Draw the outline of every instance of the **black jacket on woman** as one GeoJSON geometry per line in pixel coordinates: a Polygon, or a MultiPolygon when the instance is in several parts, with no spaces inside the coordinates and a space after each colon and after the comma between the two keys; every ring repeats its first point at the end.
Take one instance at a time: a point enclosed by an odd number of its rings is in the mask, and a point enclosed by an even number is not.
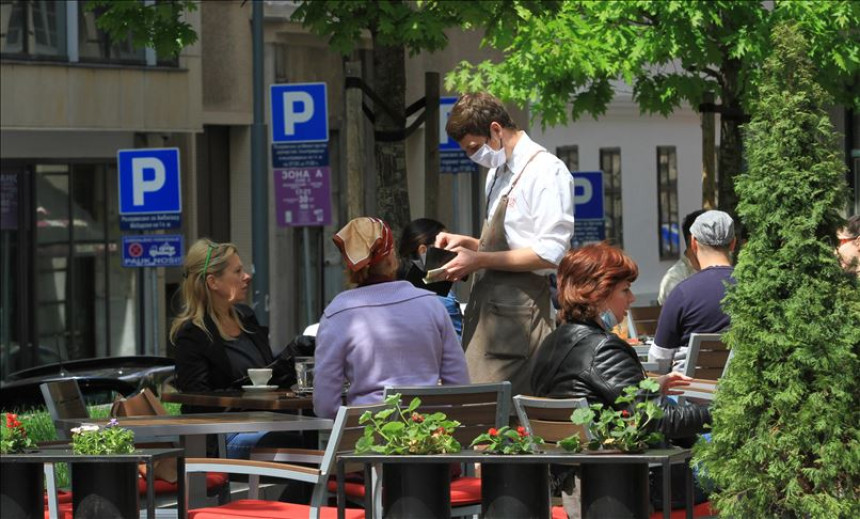
{"type": "MultiPolygon", "coordinates": [[[[209,335],[189,321],[178,331],[174,341],[175,351],[175,386],[181,392],[205,393],[221,390],[236,389],[244,383],[234,375],[226,350],[225,342],[208,313],[203,319],[209,335]]],[[[267,364],[273,363],[274,359],[268,341],[268,330],[259,324],[252,309],[245,305],[236,305],[236,309],[243,327],[267,364]]],[[[183,413],[194,412],[216,412],[214,408],[202,408],[183,406],[183,413]]]]}
{"type": "MultiPolygon", "coordinates": [[[[554,398],[586,398],[590,404],[601,403],[615,408],[615,399],[622,394],[624,387],[638,384],[646,375],[634,349],[617,336],[604,330],[595,323],[585,322],[569,322],[559,327],[546,338],[536,354],[532,368],[531,384],[533,395],[554,398]]],[[[660,404],[665,416],[656,424],[656,429],[664,434],[667,439],[689,437],[702,432],[705,424],[712,422],[708,407],[695,405],[677,406],[661,397],[660,404]]]]}

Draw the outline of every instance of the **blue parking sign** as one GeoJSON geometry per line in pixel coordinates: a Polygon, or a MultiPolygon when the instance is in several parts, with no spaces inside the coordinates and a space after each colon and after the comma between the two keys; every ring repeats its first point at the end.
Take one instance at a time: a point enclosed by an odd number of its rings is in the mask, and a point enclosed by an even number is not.
{"type": "Polygon", "coordinates": [[[325,82],[319,83],[295,83],[271,85],[270,90],[270,98],[272,129],[272,143],[328,142],[329,134],[327,110],[327,87],[325,82]]]}
{"type": "Polygon", "coordinates": [[[170,214],[181,214],[181,190],[178,148],[151,148],[139,149],[119,150],[117,154],[119,190],[119,215],[170,214]]]}
{"type": "Polygon", "coordinates": [[[604,219],[604,198],[603,173],[599,171],[594,172],[573,172],[574,182],[574,212],[576,220],[595,220],[604,219]]]}
{"type": "Polygon", "coordinates": [[[452,107],[456,103],[457,97],[440,97],[440,106],[439,110],[440,124],[440,150],[444,151],[453,150],[460,150],[459,144],[455,141],[449,138],[445,129],[452,107]]]}

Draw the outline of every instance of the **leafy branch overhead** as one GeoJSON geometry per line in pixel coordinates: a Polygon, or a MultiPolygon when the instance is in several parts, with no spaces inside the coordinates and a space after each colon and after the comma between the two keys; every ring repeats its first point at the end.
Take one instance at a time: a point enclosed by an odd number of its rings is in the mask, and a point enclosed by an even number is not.
{"type": "Polygon", "coordinates": [[[149,4],[139,1],[88,0],[85,5],[86,9],[95,13],[97,27],[106,32],[112,41],[124,41],[130,33],[135,48],[153,47],[159,56],[177,57],[183,48],[196,42],[198,38],[196,31],[183,17],[184,13],[197,10],[197,3],[192,0],[171,0],[155,2],[149,4]]]}

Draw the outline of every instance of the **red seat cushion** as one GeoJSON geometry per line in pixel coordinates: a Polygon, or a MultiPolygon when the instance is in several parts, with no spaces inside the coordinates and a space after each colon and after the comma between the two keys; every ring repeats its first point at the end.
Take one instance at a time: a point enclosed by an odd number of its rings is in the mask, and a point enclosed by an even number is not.
{"type": "MultiPolygon", "coordinates": [[[[219,488],[228,483],[228,475],[225,473],[213,472],[206,474],[206,485],[207,491],[219,488]]],[[[175,493],[178,491],[178,484],[169,482],[161,479],[155,479],[154,484],[155,495],[175,493]]],[[[138,490],[141,495],[146,494],[146,478],[142,477],[138,479],[138,490]]]]}
{"type": "MultiPolygon", "coordinates": [[[[698,517],[715,516],[716,512],[711,508],[709,502],[704,502],[694,507],[693,514],[693,518],[698,517]]],[[[552,519],[568,519],[568,516],[563,507],[557,506],[552,508],[552,519]]],[[[670,515],[671,519],[684,519],[686,516],[686,511],[683,509],[673,509],[670,515]]],[[[663,511],[653,512],[649,519],[663,519],[663,511]]]]}
{"type": "MultiPolygon", "coordinates": [[[[188,519],[233,519],[246,518],[269,519],[307,519],[310,514],[310,506],[299,504],[258,500],[244,499],[220,506],[195,509],[188,512],[188,519]]],[[[320,519],[336,519],[338,510],[334,507],[320,507],[320,519]]],[[[365,515],[364,510],[346,508],[346,519],[363,519],[365,515]]]]}
{"type": "MultiPolygon", "coordinates": [[[[72,502],[66,502],[59,505],[58,511],[58,515],[59,519],[73,519],[72,502]]],[[[46,504],[44,511],[44,518],[49,519],[49,511],[46,504]]]]}
{"type": "MultiPolygon", "coordinates": [[[[58,490],[57,492],[58,502],[59,504],[68,503],[72,503],[72,493],[68,491],[58,490]]],[[[47,494],[47,490],[44,495],[44,500],[46,507],[48,500],[47,494]]]]}
{"type": "MultiPolygon", "coordinates": [[[[456,478],[451,481],[451,503],[452,507],[481,503],[481,485],[480,478],[464,476],[456,478]]],[[[364,483],[346,481],[344,487],[346,496],[355,500],[360,500],[364,498],[365,492],[365,487],[364,483]]],[[[333,478],[328,481],[327,486],[329,492],[336,493],[337,489],[336,480],[333,478]]]]}
{"type": "MultiPolygon", "coordinates": [[[[710,502],[707,501],[694,506],[693,513],[693,518],[697,517],[716,516],[717,514],[715,510],[710,506],[710,502]]],[[[686,511],[683,509],[673,509],[670,514],[671,519],[684,519],[686,516],[686,511]]],[[[651,519],[663,519],[663,510],[652,513],[651,519]]]]}

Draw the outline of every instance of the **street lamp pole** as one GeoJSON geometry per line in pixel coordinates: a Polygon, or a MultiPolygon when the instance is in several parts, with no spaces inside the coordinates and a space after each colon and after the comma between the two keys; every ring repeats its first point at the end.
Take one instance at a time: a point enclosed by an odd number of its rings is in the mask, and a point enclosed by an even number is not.
{"type": "Polygon", "coordinates": [[[254,1],[252,5],[253,92],[253,119],[251,139],[252,169],[252,242],[253,264],[253,306],[260,325],[269,326],[269,261],[268,238],[268,210],[266,152],[264,101],[265,90],[264,81],[263,1],[254,1]]]}

